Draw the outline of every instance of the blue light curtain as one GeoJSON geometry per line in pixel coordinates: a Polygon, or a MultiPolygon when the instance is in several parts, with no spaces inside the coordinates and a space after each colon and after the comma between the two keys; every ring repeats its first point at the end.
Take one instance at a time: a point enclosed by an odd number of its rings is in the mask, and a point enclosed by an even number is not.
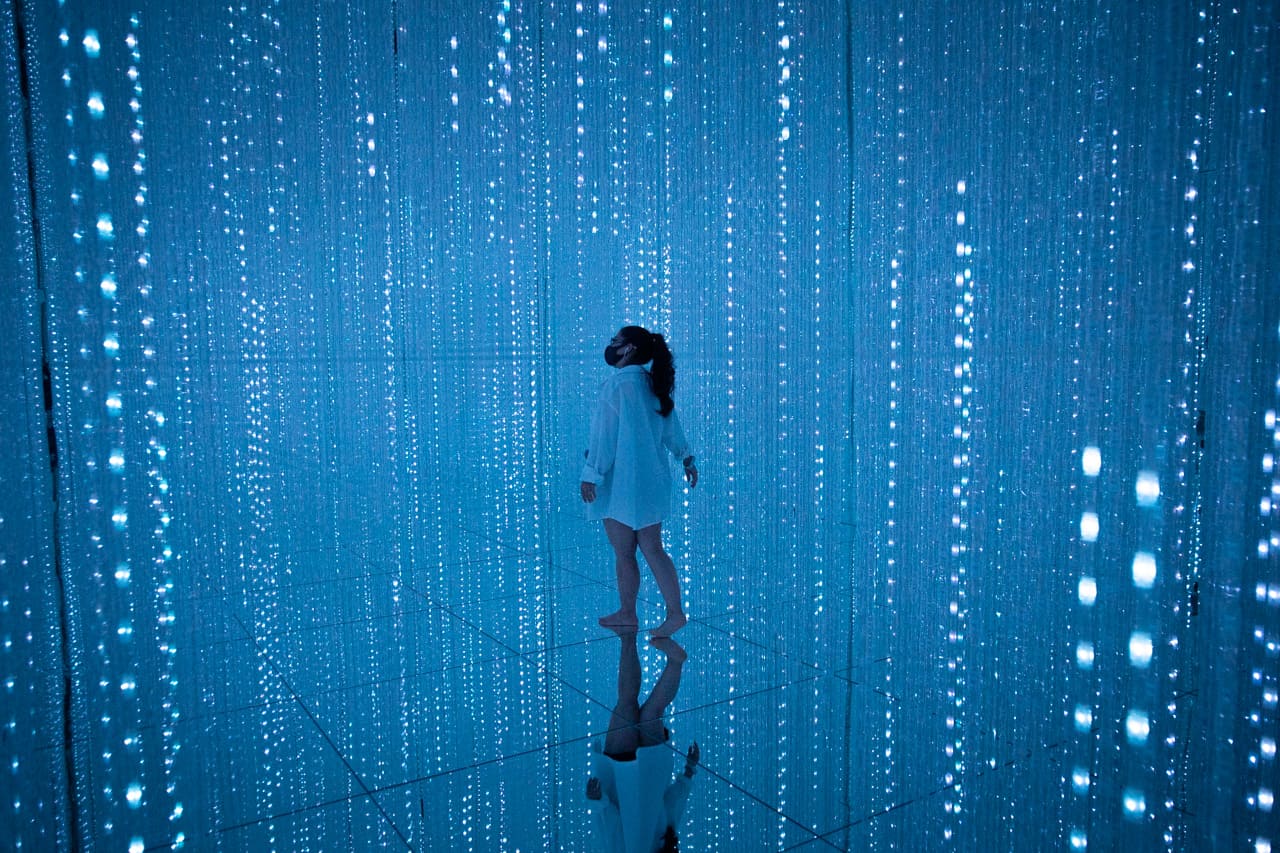
{"type": "MultiPolygon", "coordinates": [[[[696,494],[680,496],[666,535],[698,616],[721,618],[810,667],[872,688],[840,708],[818,690],[752,724],[777,735],[777,750],[725,758],[722,778],[846,833],[837,844],[892,849],[1226,849],[1274,842],[1280,585],[1274,515],[1280,353],[1274,4],[1003,3],[605,2],[127,4],[23,0],[3,6],[4,212],[0,243],[4,455],[0,529],[4,842],[31,848],[253,847],[234,827],[345,799],[340,818],[297,818],[288,843],[299,849],[402,843],[499,849],[503,834],[468,822],[493,803],[429,807],[396,785],[447,766],[414,732],[479,743],[525,729],[564,737],[549,675],[534,666],[518,685],[463,679],[425,708],[403,685],[433,657],[468,656],[473,638],[427,652],[441,636],[422,599],[469,619],[502,600],[513,648],[552,648],[568,627],[547,567],[584,535],[575,489],[604,343],[625,322],[664,332],[677,355],[677,400],[705,476],[696,494]],[[334,779],[324,744],[296,736],[309,714],[374,787],[334,779]],[[312,707],[292,701],[296,690],[333,688],[353,671],[370,683],[360,711],[338,693],[312,707]],[[319,619],[321,608],[388,619],[378,631],[319,619]],[[991,782],[1016,763],[1033,785],[991,782]]],[[[556,826],[566,796],[547,757],[514,800],[556,826]]],[[[688,840],[709,849],[743,842],[705,828],[688,840]]],[[[580,844],[547,830],[546,850],[580,844]]]]}

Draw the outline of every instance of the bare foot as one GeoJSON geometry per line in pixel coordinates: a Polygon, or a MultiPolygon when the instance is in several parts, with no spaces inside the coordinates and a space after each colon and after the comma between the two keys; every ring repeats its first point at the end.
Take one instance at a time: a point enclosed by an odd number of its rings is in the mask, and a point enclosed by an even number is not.
{"type": "Polygon", "coordinates": [[[683,613],[669,614],[664,621],[658,626],[649,630],[650,636],[656,639],[668,638],[687,624],[687,616],[683,613]]]}
{"type": "Polygon", "coordinates": [[[604,627],[612,629],[634,629],[638,628],[638,619],[634,612],[628,613],[620,610],[613,613],[603,616],[598,619],[598,624],[604,627]]]}
{"type": "Polygon", "coordinates": [[[687,652],[672,638],[665,636],[654,636],[649,642],[654,647],[663,652],[669,662],[679,665],[684,663],[688,657],[687,652]]]}

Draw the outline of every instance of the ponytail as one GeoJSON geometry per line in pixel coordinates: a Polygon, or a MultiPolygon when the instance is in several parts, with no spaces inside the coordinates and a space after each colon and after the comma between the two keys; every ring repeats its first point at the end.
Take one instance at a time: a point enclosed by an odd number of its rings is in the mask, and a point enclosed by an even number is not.
{"type": "Polygon", "coordinates": [[[673,356],[661,334],[653,334],[651,339],[652,343],[652,366],[650,370],[650,381],[651,389],[660,402],[660,414],[666,418],[674,408],[672,396],[675,380],[675,370],[673,356]]]}
{"type": "Polygon", "coordinates": [[[663,336],[649,331],[640,326],[625,326],[619,332],[623,339],[637,347],[642,355],[638,363],[653,362],[649,374],[650,389],[660,402],[660,415],[667,417],[674,409],[673,393],[675,381],[675,370],[673,356],[663,336]]]}

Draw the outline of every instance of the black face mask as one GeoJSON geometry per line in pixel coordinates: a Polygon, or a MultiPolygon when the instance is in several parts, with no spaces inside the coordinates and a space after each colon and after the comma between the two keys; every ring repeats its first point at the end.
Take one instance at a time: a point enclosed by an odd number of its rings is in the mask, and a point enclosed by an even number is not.
{"type": "Polygon", "coordinates": [[[611,344],[604,349],[604,359],[609,366],[616,366],[622,357],[620,350],[625,344],[615,346],[611,344]]]}

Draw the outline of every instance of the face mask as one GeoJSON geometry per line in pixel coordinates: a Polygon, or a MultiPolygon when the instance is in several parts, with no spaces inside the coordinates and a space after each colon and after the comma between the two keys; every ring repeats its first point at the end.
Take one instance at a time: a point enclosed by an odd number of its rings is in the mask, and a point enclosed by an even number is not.
{"type": "Polygon", "coordinates": [[[605,348],[604,355],[604,359],[609,366],[616,366],[622,357],[620,350],[625,344],[616,346],[610,345],[605,348]]]}

